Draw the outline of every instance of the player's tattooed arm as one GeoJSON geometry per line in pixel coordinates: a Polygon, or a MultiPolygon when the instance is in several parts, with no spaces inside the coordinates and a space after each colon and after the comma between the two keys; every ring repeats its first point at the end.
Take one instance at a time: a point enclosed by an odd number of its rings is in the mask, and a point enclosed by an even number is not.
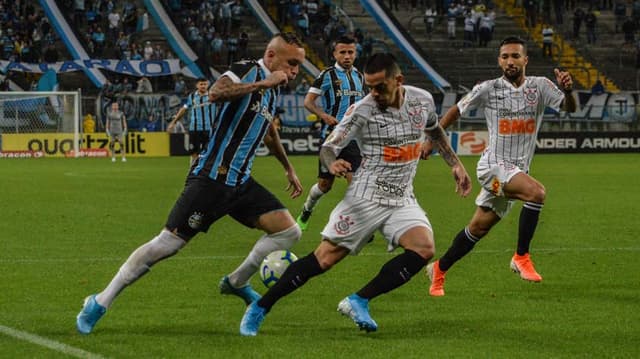
{"type": "Polygon", "coordinates": [[[433,129],[425,131],[427,135],[431,138],[432,143],[436,146],[441,156],[450,167],[452,167],[452,172],[456,185],[456,192],[465,198],[471,191],[471,181],[467,172],[462,163],[451,147],[444,131],[440,125],[439,125],[433,129]]]}
{"type": "Polygon", "coordinates": [[[441,156],[450,167],[452,167],[457,164],[460,163],[459,159],[451,147],[448,140],[446,135],[442,127],[439,125],[433,129],[425,131],[427,136],[439,152],[441,156]]]}
{"type": "Polygon", "coordinates": [[[211,102],[224,102],[233,100],[237,98],[256,91],[277,86],[281,84],[286,84],[288,80],[287,75],[282,71],[273,71],[266,79],[252,83],[237,83],[227,76],[220,77],[209,90],[209,98],[211,102]]]}

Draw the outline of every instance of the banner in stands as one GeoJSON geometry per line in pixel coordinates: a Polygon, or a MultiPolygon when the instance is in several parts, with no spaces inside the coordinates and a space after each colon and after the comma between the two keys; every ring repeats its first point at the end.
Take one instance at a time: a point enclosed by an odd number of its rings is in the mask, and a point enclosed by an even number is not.
{"type": "MultiPolygon", "coordinates": [[[[47,157],[63,157],[69,152],[73,150],[73,141],[74,135],[71,133],[44,133],[6,134],[2,134],[2,151],[25,151],[42,152],[47,157]]],[[[169,155],[169,137],[167,133],[163,132],[154,133],[142,132],[131,132],[127,134],[125,145],[125,149],[127,156],[136,157],[157,157],[169,155]]],[[[109,140],[104,133],[82,134],[80,141],[80,149],[108,149],[109,140]]],[[[119,151],[119,145],[116,144],[116,151],[119,151]]]]}
{"type": "MultiPolygon", "coordinates": [[[[97,119],[103,125],[106,121],[106,114],[110,109],[112,101],[117,101],[127,120],[128,126],[130,130],[160,131],[165,129],[167,123],[178,111],[182,105],[182,101],[180,97],[172,94],[139,94],[133,93],[121,94],[109,96],[106,94],[100,96],[96,102],[97,110],[97,119]]],[[[182,119],[187,121],[190,116],[186,116],[182,119]]]]}
{"type": "Polygon", "coordinates": [[[59,74],[68,72],[81,71],[87,69],[102,69],[122,74],[140,77],[144,76],[148,77],[165,76],[176,74],[182,74],[188,76],[193,77],[191,71],[185,67],[181,67],[179,59],[153,60],[128,60],[106,59],[88,59],[86,60],[70,60],[53,63],[29,63],[0,60],[0,71],[6,74],[9,71],[13,71],[37,73],[44,73],[51,69],[59,74]]]}

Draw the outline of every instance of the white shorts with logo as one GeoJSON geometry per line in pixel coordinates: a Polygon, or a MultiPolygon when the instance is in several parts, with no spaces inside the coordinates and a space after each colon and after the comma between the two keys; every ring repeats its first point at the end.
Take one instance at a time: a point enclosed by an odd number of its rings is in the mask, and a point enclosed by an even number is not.
{"type": "Polygon", "coordinates": [[[345,197],[334,209],[331,213],[329,221],[321,233],[323,237],[331,242],[348,249],[355,255],[365,246],[373,233],[378,230],[383,234],[388,243],[388,251],[392,251],[397,247],[400,237],[408,230],[415,227],[425,227],[432,231],[431,225],[424,211],[417,203],[398,207],[383,206],[375,202],[353,197],[345,197]]]}
{"type": "Polygon", "coordinates": [[[503,188],[514,176],[524,171],[516,165],[506,162],[501,162],[489,164],[487,160],[482,157],[478,163],[477,168],[477,178],[482,187],[475,201],[476,206],[491,208],[501,219],[507,215],[513,206],[515,200],[505,197],[503,192],[503,188]]]}

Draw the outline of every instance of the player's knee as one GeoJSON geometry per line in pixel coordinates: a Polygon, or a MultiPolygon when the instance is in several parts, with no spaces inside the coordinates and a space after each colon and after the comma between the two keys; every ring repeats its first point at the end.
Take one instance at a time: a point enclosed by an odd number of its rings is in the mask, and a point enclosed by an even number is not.
{"type": "Polygon", "coordinates": [[[534,188],[532,192],[532,198],[528,201],[531,201],[537,203],[544,203],[544,202],[546,198],[546,191],[545,187],[541,184],[540,184],[534,188]]]}
{"type": "Polygon", "coordinates": [[[424,243],[426,244],[422,245],[409,249],[412,251],[419,255],[419,256],[425,260],[425,264],[432,258],[434,257],[435,253],[435,246],[431,243],[424,243]]]}
{"type": "Polygon", "coordinates": [[[269,235],[273,241],[279,244],[281,249],[285,249],[286,250],[290,249],[293,245],[299,241],[302,235],[302,231],[297,223],[288,228],[282,231],[275,233],[269,235]]]}
{"type": "Polygon", "coordinates": [[[332,185],[333,183],[334,182],[323,179],[322,179],[318,181],[318,189],[324,193],[328,193],[332,188],[332,185]]]}
{"type": "Polygon", "coordinates": [[[486,235],[490,230],[492,226],[489,224],[472,221],[468,226],[468,230],[471,235],[479,240],[480,239],[486,235]]]}

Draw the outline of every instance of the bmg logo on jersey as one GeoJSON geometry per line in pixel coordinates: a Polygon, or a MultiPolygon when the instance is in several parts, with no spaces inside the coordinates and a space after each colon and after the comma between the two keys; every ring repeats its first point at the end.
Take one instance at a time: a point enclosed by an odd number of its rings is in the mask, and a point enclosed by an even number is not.
{"type": "Polygon", "coordinates": [[[531,118],[527,119],[514,119],[502,118],[498,120],[498,131],[500,135],[509,135],[530,134],[534,134],[536,130],[536,124],[535,119],[531,118]]]}

